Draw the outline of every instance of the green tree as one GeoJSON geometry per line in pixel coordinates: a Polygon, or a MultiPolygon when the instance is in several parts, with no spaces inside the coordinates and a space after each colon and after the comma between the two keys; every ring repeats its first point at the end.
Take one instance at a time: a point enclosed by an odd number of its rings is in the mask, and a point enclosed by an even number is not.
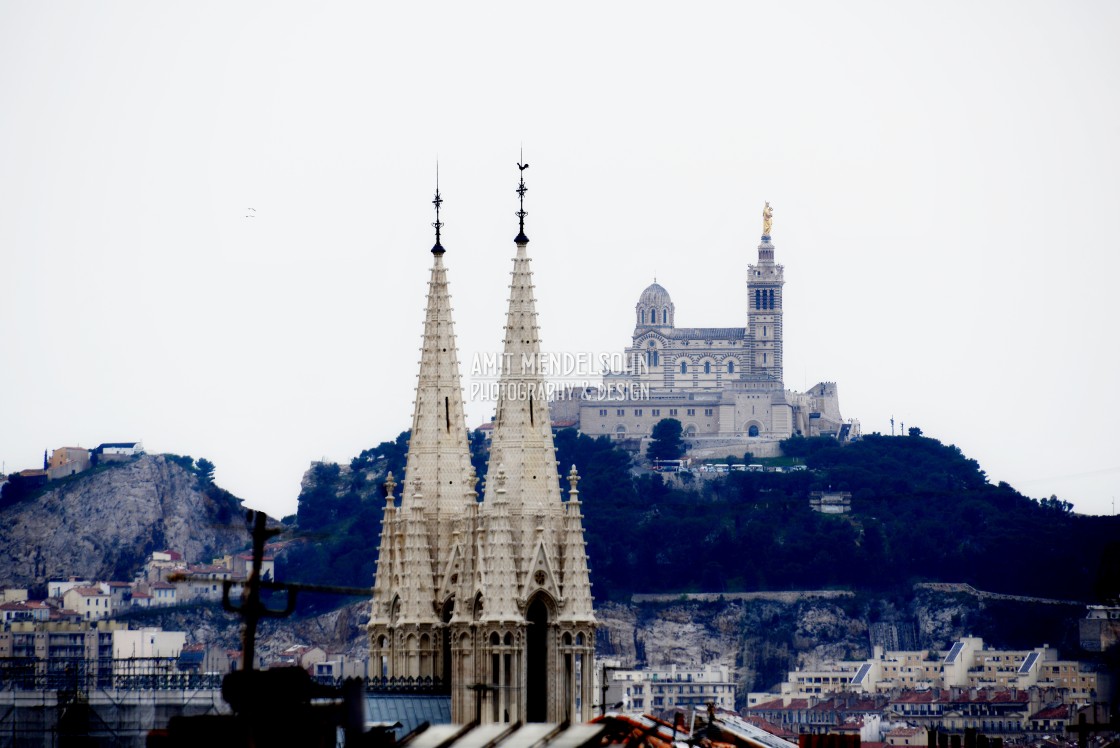
{"type": "Polygon", "coordinates": [[[679,420],[671,418],[666,418],[658,422],[653,428],[651,434],[652,440],[647,450],[647,457],[651,460],[671,460],[678,459],[683,455],[685,447],[682,438],[682,426],[679,420]]]}
{"type": "Polygon", "coordinates": [[[205,458],[199,458],[195,464],[200,480],[203,485],[209,485],[213,483],[215,465],[210,461],[205,458]]]}

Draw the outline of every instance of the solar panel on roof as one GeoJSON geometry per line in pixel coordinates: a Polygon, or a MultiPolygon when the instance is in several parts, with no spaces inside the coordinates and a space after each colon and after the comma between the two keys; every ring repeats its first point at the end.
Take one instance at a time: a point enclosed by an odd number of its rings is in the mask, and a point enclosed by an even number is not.
{"type": "Polygon", "coordinates": [[[861,685],[868,674],[871,667],[871,663],[862,664],[857,673],[851,680],[851,685],[861,685]]]}
{"type": "Polygon", "coordinates": [[[1019,668],[1017,672],[1020,675],[1024,675],[1028,673],[1037,661],[1039,656],[1039,652],[1031,652],[1023,663],[1019,668]]]}
{"type": "Polygon", "coordinates": [[[950,664],[954,662],[960,654],[964,646],[964,642],[956,642],[944,659],[943,664],[950,664]]]}

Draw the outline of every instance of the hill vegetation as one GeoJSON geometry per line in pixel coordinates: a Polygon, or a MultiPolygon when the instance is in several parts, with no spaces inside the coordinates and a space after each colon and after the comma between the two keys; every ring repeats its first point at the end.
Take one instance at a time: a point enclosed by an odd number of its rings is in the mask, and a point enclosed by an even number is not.
{"type": "MultiPolygon", "coordinates": [[[[992,486],[976,461],[913,428],[909,436],[870,435],[846,447],[829,438],[795,438],[782,443],[786,455],[803,460],[808,470],[782,473],[741,472],[686,483],[668,482],[659,474],[635,470],[630,456],[605,438],[594,439],[567,429],[555,436],[561,473],[574,463],[584,478],[580,485],[595,596],[599,600],[624,600],[636,592],[705,592],[837,588],[890,594],[920,581],[964,582],[994,592],[1087,601],[1115,597],[1120,587],[1120,525],[1116,518],[1073,515],[1072,505],[1053,497],[1039,501],[1023,496],[1005,483],[992,486]],[[851,512],[840,516],[811,511],[809,493],[832,488],[851,492],[851,512]]],[[[356,456],[349,466],[315,465],[306,480],[297,515],[286,519],[306,541],[289,551],[282,578],[311,582],[369,586],[374,571],[384,493],[380,485],[389,469],[402,481],[408,432],[356,456]]],[[[485,474],[486,446],[477,431],[470,440],[477,474],[485,474]]]]}

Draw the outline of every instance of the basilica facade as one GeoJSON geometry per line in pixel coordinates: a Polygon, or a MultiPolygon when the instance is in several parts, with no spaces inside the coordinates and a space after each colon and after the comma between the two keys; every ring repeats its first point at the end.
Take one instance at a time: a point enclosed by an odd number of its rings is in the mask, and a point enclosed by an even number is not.
{"type": "Polygon", "coordinates": [[[769,204],[756,262],[747,266],[745,326],[720,328],[678,327],[675,306],[667,290],[655,281],[642,292],[635,307],[635,329],[625,353],[626,370],[606,374],[602,388],[587,388],[578,394],[578,402],[556,404],[555,413],[578,409],[578,424],[582,433],[628,439],[647,437],[655,424],[666,418],[677,419],[695,449],[709,445],[718,450],[735,443],[752,444],[755,454],[765,454],[764,445],[798,434],[808,436],[829,435],[844,439],[858,435],[858,423],[841,419],[836,382],[821,382],[802,394],[785,389],[783,373],[783,311],[784,267],[775,261],[775,249],[769,234],[769,204]]]}
{"type": "MultiPolygon", "coordinates": [[[[522,208],[503,341],[505,366],[501,372],[487,480],[480,495],[469,455],[460,373],[438,214],[441,198],[436,191],[436,233],[409,450],[399,498],[394,477],[389,476],[368,632],[373,674],[393,684],[433,683],[450,691],[452,721],[492,723],[585,721],[591,717],[595,626],[576,468],[568,471],[569,499],[563,502],[543,378],[531,362],[540,358],[540,341],[522,208]]],[[[523,178],[519,190],[523,202],[525,189],[523,178]]]]}

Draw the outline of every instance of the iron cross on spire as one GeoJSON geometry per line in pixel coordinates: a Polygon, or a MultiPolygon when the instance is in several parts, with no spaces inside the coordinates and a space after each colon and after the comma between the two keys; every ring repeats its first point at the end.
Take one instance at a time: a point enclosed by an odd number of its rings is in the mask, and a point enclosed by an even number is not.
{"type": "Polygon", "coordinates": [[[520,182],[516,191],[519,196],[519,210],[516,214],[519,219],[519,233],[515,240],[518,243],[527,243],[529,240],[524,232],[524,220],[527,214],[524,208],[524,196],[527,191],[524,181],[524,170],[530,167],[528,163],[523,163],[519,160],[517,165],[520,172],[520,182]]]}
{"type": "Polygon", "coordinates": [[[436,217],[436,221],[431,224],[435,229],[435,243],[431,251],[433,254],[442,255],[445,251],[440,242],[440,230],[444,224],[440,220],[439,216],[440,210],[443,200],[440,194],[439,187],[439,176],[438,163],[437,161],[436,176],[436,189],[435,196],[432,203],[435,207],[436,217]]]}

